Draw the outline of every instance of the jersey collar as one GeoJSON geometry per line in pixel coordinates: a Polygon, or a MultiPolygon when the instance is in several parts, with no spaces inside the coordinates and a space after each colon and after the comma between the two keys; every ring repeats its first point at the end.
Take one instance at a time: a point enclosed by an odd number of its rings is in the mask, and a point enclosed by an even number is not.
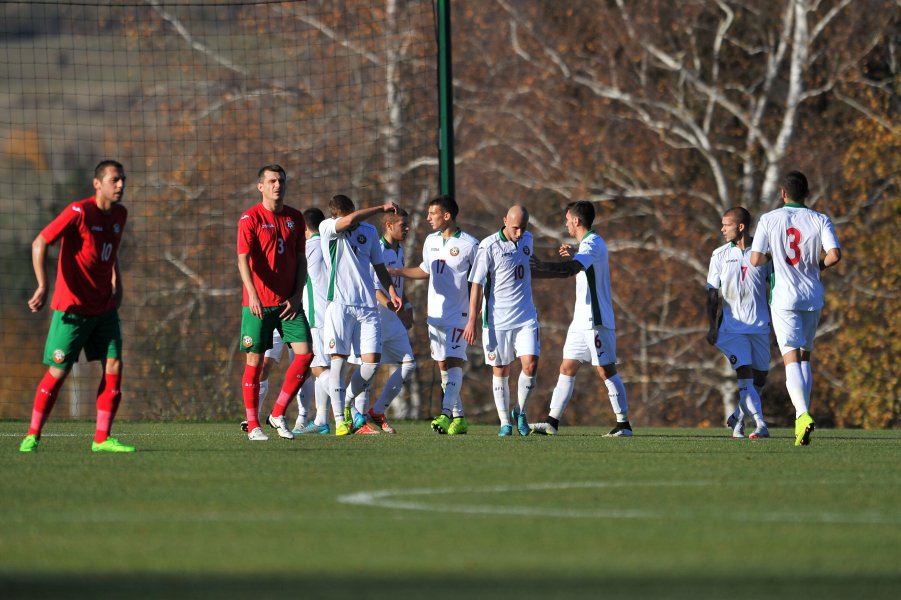
{"type": "Polygon", "coordinates": [[[580,241],[582,241],[588,237],[590,235],[595,233],[593,229],[591,229],[586,232],[586,233],[581,239],[580,241]]]}
{"type": "Polygon", "coordinates": [[[784,204],[784,207],[791,208],[807,208],[804,204],[796,202],[788,202],[784,204]]]}

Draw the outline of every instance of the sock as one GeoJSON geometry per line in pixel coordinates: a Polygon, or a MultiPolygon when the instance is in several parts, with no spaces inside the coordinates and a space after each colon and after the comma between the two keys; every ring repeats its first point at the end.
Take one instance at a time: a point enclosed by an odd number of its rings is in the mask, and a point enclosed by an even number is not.
{"type": "Polygon", "coordinates": [[[404,362],[394,371],[385,384],[379,397],[373,407],[372,412],[379,414],[384,414],[391,403],[398,395],[402,389],[404,384],[409,380],[416,368],[416,362],[404,362]]]}
{"type": "Polygon", "coordinates": [[[120,389],[121,375],[117,374],[106,373],[101,381],[98,391],[96,402],[96,428],[94,442],[100,443],[106,440],[109,436],[113,419],[118,408],[121,397],[120,389]]]}
{"type": "Polygon", "coordinates": [[[329,393],[333,413],[336,425],[344,422],[344,411],[345,395],[344,372],[346,365],[346,359],[340,358],[331,358],[331,366],[329,372],[329,393]]]}
{"type": "MultiPolygon", "coordinates": [[[[368,391],[380,363],[366,363],[364,362],[352,377],[349,385],[347,391],[348,396],[355,399],[364,392],[368,391]]],[[[365,404],[369,398],[363,398],[361,403],[364,410],[360,410],[360,406],[355,402],[353,408],[357,413],[365,414],[365,404]]]]}
{"type": "Polygon", "coordinates": [[[806,400],[802,369],[800,363],[790,363],[785,366],[786,388],[796,412],[796,419],[808,410],[808,406],[806,400]]]}
{"type": "Polygon", "coordinates": [[[460,400],[460,394],[462,385],[463,371],[461,367],[448,368],[446,386],[442,401],[442,413],[454,417],[463,417],[462,404],[460,400]]]}
{"type": "Polygon", "coordinates": [[[262,371],[262,365],[252,366],[246,364],[242,380],[242,388],[246,417],[248,424],[248,432],[260,426],[257,407],[259,396],[259,378],[262,371]]]}
{"type": "Polygon", "coordinates": [[[258,414],[263,413],[263,407],[265,399],[268,395],[269,385],[268,376],[266,380],[261,380],[259,384],[259,393],[258,414]]]}
{"type": "Polygon", "coordinates": [[[572,395],[575,381],[575,377],[560,374],[556,385],[552,394],[549,416],[557,420],[561,418],[564,411],[572,395]]]}
{"type": "Polygon", "coordinates": [[[812,389],[812,374],[810,361],[801,361],[800,363],[802,374],[804,380],[805,396],[805,403],[809,408],[812,389]]]}
{"type": "Polygon", "coordinates": [[[309,374],[310,370],[310,365],[314,357],[312,353],[305,354],[296,354],[288,369],[285,377],[285,381],[273,408],[272,417],[280,417],[284,415],[287,406],[296,395],[309,374]]]}
{"type": "Polygon", "coordinates": [[[320,426],[328,424],[329,384],[329,371],[326,370],[318,376],[315,381],[314,391],[316,406],[316,411],[315,423],[320,426]]]}
{"type": "Polygon", "coordinates": [[[444,370],[440,370],[442,394],[446,391],[446,386],[448,378],[448,371],[444,370]]]}
{"type": "Polygon", "coordinates": [[[628,405],[626,395],[626,391],[619,375],[618,373],[605,380],[605,386],[607,387],[609,399],[612,407],[616,415],[617,422],[620,423],[628,422],[628,405]]]}
{"type": "Polygon", "coordinates": [[[518,404],[520,413],[524,413],[529,399],[535,387],[537,376],[527,376],[521,372],[519,376],[517,389],[518,395],[518,404]]]}
{"type": "Polygon", "coordinates": [[[760,426],[764,424],[762,417],[762,411],[759,397],[756,390],[753,385],[753,379],[738,379],[739,403],[743,412],[753,418],[756,426],[760,426]]]}
{"type": "Polygon", "coordinates": [[[505,377],[493,376],[492,380],[493,394],[494,400],[500,421],[501,426],[510,425],[509,412],[510,391],[509,388],[509,378],[505,377]]]}
{"type": "Polygon", "coordinates": [[[355,414],[366,414],[367,410],[370,400],[370,394],[371,388],[368,388],[356,396],[354,400],[353,410],[355,414]]]}
{"type": "Polygon", "coordinates": [[[303,428],[307,423],[307,417],[310,406],[314,398],[315,393],[316,379],[309,377],[304,381],[296,397],[298,410],[298,414],[295,423],[295,428],[303,428]]]}
{"type": "Polygon", "coordinates": [[[28,435],[35,435],[39,437],[43,428],[56,401],[59,392],[65,379],[56,379],[48,370],[41,380],[37,388],[34,401],[30,427],[28,431],[28,435]]]}

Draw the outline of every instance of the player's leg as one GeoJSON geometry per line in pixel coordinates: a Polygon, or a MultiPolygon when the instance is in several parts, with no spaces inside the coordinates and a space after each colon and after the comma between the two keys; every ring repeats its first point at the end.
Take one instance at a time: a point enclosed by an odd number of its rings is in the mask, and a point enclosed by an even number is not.
{"type": "Polygon", "coordinates": [[[289,320],[281,320],[281,326],[283,338],[293,351],[294,355],[285,375],[285,379],[268,420],[269,424],[277,429],[278,435],[285,439],[293,439],[293,434],[288,428],[285,416],[285,412],[288,405],[296,395],[310,373],[310,366],[313,360],[311,332],[303,311],[299,310],[296,316],[289,320]]]}
{"type": "Polygon", "coordinates": [[[521,436],[526,436],[531,432],[526,415],[526,407],[536,385],[538,362],[540,353],[539,332],[539,327],[537,322],[516,329],[513,333],[512,345],[516,356],[520,359],[521,369],[517,386],[517,406],[514,410],[512,415],[518,431],[521,436]]]}
{"type": "Polygon", "coordinates": [[[242,395],[245,411],[245,417],[248,423],[248,438],[252,441],[265,441],[269,438],[261,429],[258,410],[259,396],[259,384],[262,371],[263,354],[272,346],[272,334],[278,319],[276,310],[280,309],[264,308],[262,318],[253,315],[248,307],[242,307],[241,340],[241,346],[246,354],[245,367],[242,379],[242,395]]]}
{"type": "Polygon", "coordinates": [[[609,399],[616,418],[616,425],[605,437],[631,437],[633,433],[628,417],[628,402],[625,388],[616,368],[616,330],[600,327],[594,330],[594,348],[593,359],[597,361],[596,368],[607,389],[609,399]]]}
{"type": "Polygon", "coordinates": [[[463,377],[463,366],[466,359],[468,344],[462,336],[463,328],[461,323],[461,327],[451,327],[445,328],[445,351],[448,377],[442,405],[442,417],[449,406],[451,420],[445,432],[449,435],[464,434],[468,432],[468,423],[465,417],[465,413],[461,397],[463,377]]]}
{"type": "Polygon", "coordinates": [[[110,436],[111,427],[121,401],[121,383],[123,367],[121,359],[122,355],[122,338],[118,314],[115,309],[103,315],[92,317],[93,327],[84,347],[85,355],[88,361],[100,360],[102,367],[102,374],[96,398],[96,426],[93,450],[99,452],[134,452],[134,448],[120,443],[110,436]]]}
{"type": "Polygon", "coordinates": [[[754,415],[755,425],[755,431],[748,436],[752,439],[756,439],[769,437],[769,432],[764,418],[760,393],[766,381],[770,357],[769,333],[751,334],[747,336],[751,349],[751,368],[749,376],[749,384],[753,391],[752,400],[755,404],[758,413],[754,415]]]}
{"type": "Polygon", "coordinates": [[[510,395],[509,378],[510,364],[513,359],[512,349],[508,343],[509,331],[501,331],[488,327],[483,327],[481,336],[486,365],[492,366],[492,391],[497,413],[499,417],[500,427],[498,435],[502,437],[512,435],[512,426],[510,420],[510,395]]]}
{"type": "Polygon", "coordinates": [[[801,365],[802,359],[802,348],[807,345],[801,313],[794,311],[771,308],[772,323],[785,368],[786,388],[795,411],[795,445],[807,445],[810,440],[810,435],[815,428],[815,424],[808,411],[809,407],[804,375],[801,365]]]}
{"type": "Polygon", "coordinates": [[[416,368],[416,363],[408,333],[399,319],[382,319],[382,331],[383,337],[381,363],[400,364],[388,378],[378,397],[368,412],[368,416],[376,426],[386,433],[396,433],[395,429],[389,424],[385,415],[388,408],[401,391],[404,385],[412,376],[416,368]]]}

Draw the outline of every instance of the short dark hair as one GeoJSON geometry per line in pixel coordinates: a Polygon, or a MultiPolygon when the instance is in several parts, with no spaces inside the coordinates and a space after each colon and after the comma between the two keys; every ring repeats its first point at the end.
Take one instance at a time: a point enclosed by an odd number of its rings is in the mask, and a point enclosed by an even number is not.
{"type": "Polygon", "coordinates": [[[428,205],[429,207],[434,206],[438,206],[445,212],[450,212],[452,220],[456,220],[459,210],[458,204],[452,196],[444,194],[446,195],[441,195],[431,200],[428,205]]]}
{"type": "Polygon", "coordinates": [[[313,231],[318,231],[320,223],[325,219],[324,213],[319,208],[313,207],[303,211],[303,215],[305,222],[307,228],[313,231]]]}
{"type": "Polygon", "coordinates": [[[258,174],[258,178],[259,182],[263,182],[263,177],[265,172],[275,172],[279,174],[286,179],[287,177],[286,173],[283,167],[277,164],[270,164],[264,166],[259,169],[258,174]]]}
{"type": "Polygon", "coordinates": [[[102,180],[105,173],[108,168],[114,168],[121,172],[124,172],[124,168],[122,164],[117,161],[110,159],[106,159],[97,164],[94,171],[94,179],[102,180]]]}
{"type": "Polygon", "coordinates": [[[396,212],[388,212],[384,213],[382,218],[383,224],[387,225],[401,220],[402,219],[408,217],[408,213],[405,209],[398,207],[396,212]]]}
{"type": "Polygon", "coordinates": [[[331,199],[328,206],[330,213],[333,218],[346,215],[354,212],[355,208],[354,202],[347,196],[342,194],[337,194],[331,199]]]}
{"type": "Polygon", "coordinates": [[[748,210],[740,206],[739,206],[728,209],[723,215],[724,217],[729,216],[737,220],[739,224],[743,224],[749,232],[752,222],[752,217],[748,210]]]}
{"type": "Polygon", "coordinates": [[[791,171],[783,177],[782,184],[783,189],[792,201],[802,202],[808,197],[809,193],[808,181],[805,175],[799,171],[791,171]]]}
{"type": "Polygon", "coordinates": [[[581,200],[567,204],[567,212],[579,219],[583,226],[587,228],[591,227],[595,218],[595,210],[592,202],[581,200]]]}

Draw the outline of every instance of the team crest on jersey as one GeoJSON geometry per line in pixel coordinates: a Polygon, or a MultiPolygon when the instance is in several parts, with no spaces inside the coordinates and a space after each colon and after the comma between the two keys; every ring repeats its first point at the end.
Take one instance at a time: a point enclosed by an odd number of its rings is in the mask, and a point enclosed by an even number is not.
{"type": "Polygon", "coordinates": [[[461,250],[457,247],[452,247],[449,251],[450,255],[455,257],[459,255],[460,251],[461,250]]]}
{"type": "Polygon", "coordinates": [[[116,222],[113,226],[113,232],[117,235],[119,235],[121,232],[121,226],[117,223],[116,222]]]}
{"type": "Polygon", "coordinates": [[[495,361],[497,357],[496,353],[494,352],[490,352],[488,355],[488,356],[489,361],[495,361]]]}
{"type": "Polygon", "coordinates": [[[52,359],[54,363],[59,364],[63,363],[66,355],[64,351],[60,349],[55,349],[52,354],[52,359]]]}
{"type": "Polygon", "coordinates": [[[245,348],[253,347],[254,343],[253,338],[250,336],[244,336],[242,339],[242,343],[245,348]]]}
{"type": "Polygon", "coordinates": [[[331,339],[329,342],[329,347],[330,349],[334,349],[336,345],[336,343],[335,339],[331,339]]]}
{"type": "Polygon", "coordinates": [[[737,357],[734,355],[730,355],[729,360],[730,364],[735,365],[737,362],[737,357]]]}
{"type": "Polygon", "coordinates": [[[365,244],[367,240],[366,236],[362,234],[360,234],[357,236],[357,240],[359,244],[365,244]]]}
{"type": "Polygon", "coordinates": [[[286,225],[289,230],[293,230],[295,226],[295,224],[292,219],[288,219],[286,223],[286,225]]]}
{"type": "Polygon", "coordinates": [[[523,251],[526,256],[530,256],[531,252],[530,247],[526,246],[525,246],[523,250],[523,251]]]}

